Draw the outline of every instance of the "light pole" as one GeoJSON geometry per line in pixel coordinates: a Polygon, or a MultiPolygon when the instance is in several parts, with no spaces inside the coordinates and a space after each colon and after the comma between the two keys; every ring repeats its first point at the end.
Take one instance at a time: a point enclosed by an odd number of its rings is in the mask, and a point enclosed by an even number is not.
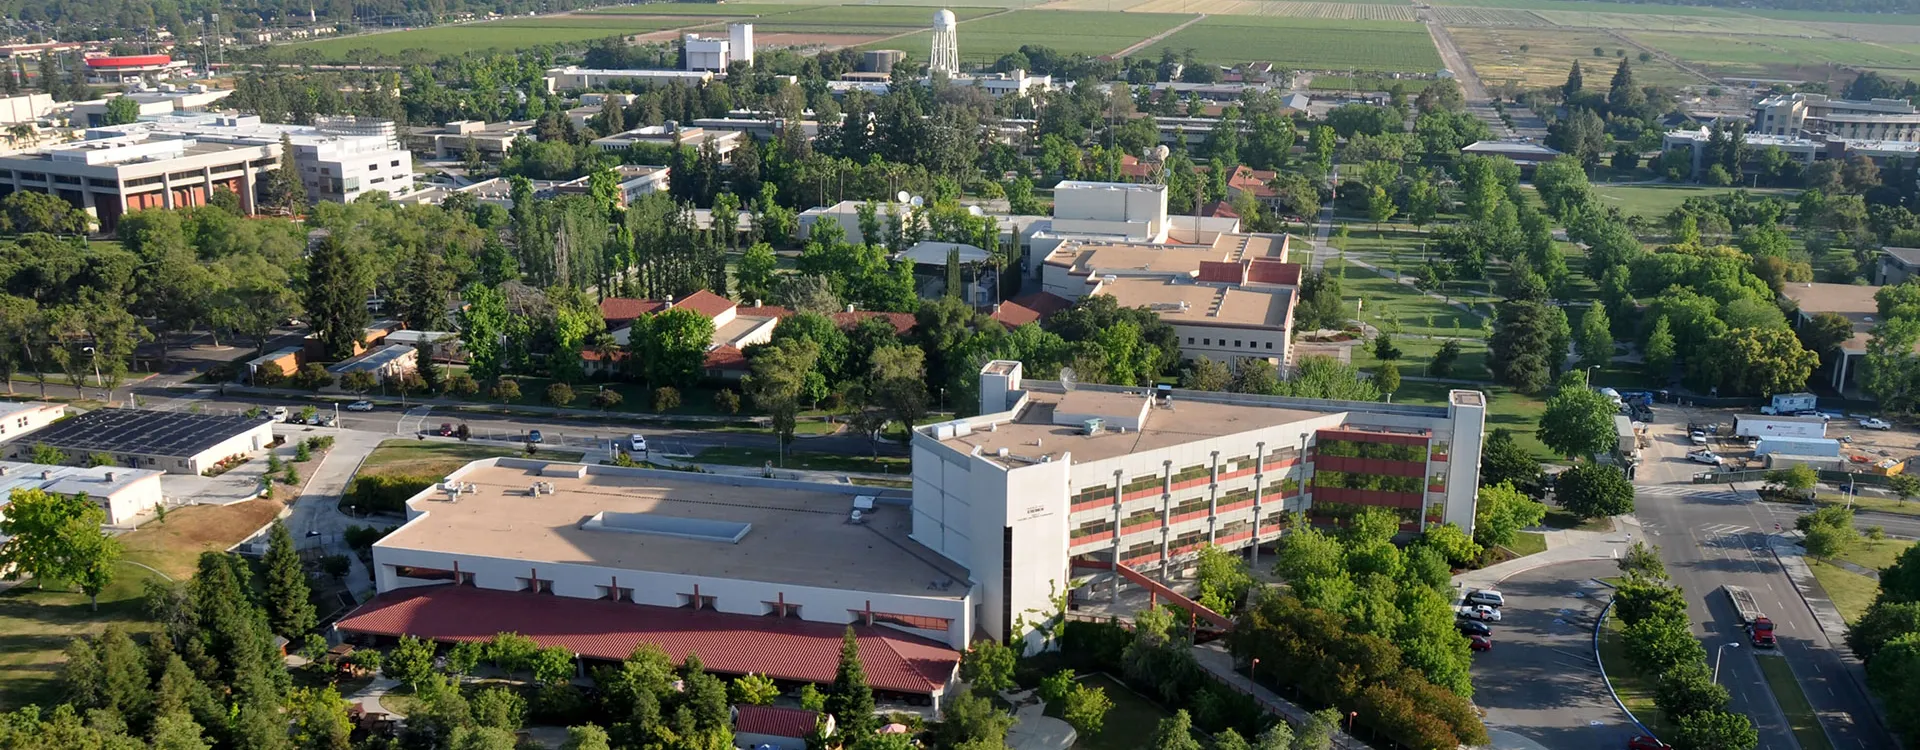
{"type": "Polygon", "coordinates": [[[1593,365],[1586,367],[1583,371],[1583,375],[1586,383],[1590,388],[1591,382],[1591,373],[1600,367],[1600,365],[1593,365]]]}
{"type": "Polygon", "coordinates": [[[1724,650],[1729,647],[1737,649],[1740,644],[1736,641],[1723,644],[1716,650],[1716,655],[1713,673],[1713,682],[1717,683],[1721,660],[1724,654],[1724,650]]]}
{"type": "Polygon", "coordinates": [[[1353,732],[1353,727],[1354,721],[1357,716],[1357,711],[1350,711],[1347,731],[1350,736],[1353,732]]]}
{"type": "Polygon", "coordinates": [[[1257,657],[1252,659],[1249,669],[1249,679],[1254,680],[1255,671],[1260,661],[1257,657]]]}
{"type": "MultiPolygon", "coordinates": [[[[89,354],[96,379],[96,387],[103,386],[104,381],[99,372],[97,350],[93,347],[83,347],[83,352],[89,354]]],[[[111,402],[111,394],[109,391],[106,401],[111,402]]]]}

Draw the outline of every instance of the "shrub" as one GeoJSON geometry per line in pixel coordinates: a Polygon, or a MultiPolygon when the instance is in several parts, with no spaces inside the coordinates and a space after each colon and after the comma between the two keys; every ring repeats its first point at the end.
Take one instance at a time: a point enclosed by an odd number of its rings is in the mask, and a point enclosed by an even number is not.
{"type": "Polygon", "coordinates": [[[520,387],[516,381],[504,377],[495,381],[489,393],[494,400],[505,402],[518,401],[522,395],[520,387]]]}
{"type": "Polygon", "coordinates": [[[376,475],[355,477],[344,497],[348,504],[365,512],[404,512],[404,502],[409,498],[430,487],[437,482],[438,478],[425,475],[376,475]]]}
{"type": "Polygon", "coordinates": [[[654,391],[654,411],[659,412],[666,412],[679,407],[682,402],[681,395],[678,389],[668,386],[663,386],[654,391]]]}
{"type": "Polygon", "coordinates": [[[571,404],[575,399],[574,390],[567,384],[557,382],[549,385],[546,391],[546,400],[554,406],[565,407],[571,404]]]}
{"type": "Polygon", "coordinates": [[[713,399],[715,407],[721,412],[727,414],[738,414],[741,405],[739,393],[731,389],[721,389],[715,393],[713,399]]]}
{"type": "Polygon", "coordinates": [[[623,403],[624,397],[619,391],[611,389],[602,389],[595,394],[592,400],[593,405],[597,408],[605,410],[617,407],[623,403]]]}

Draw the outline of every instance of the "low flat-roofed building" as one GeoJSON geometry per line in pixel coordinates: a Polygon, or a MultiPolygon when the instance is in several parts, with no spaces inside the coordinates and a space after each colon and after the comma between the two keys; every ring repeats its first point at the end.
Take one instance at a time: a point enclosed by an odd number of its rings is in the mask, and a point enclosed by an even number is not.
{"type": "Polygon", "coordinates": [[[68,408],[64,405],[42,402],[22,402],[0,401],[0,442],[14,439],[47,426],[64,417],[68,408]]]}
{"type": "Polygon", "coordinates": [[[37,446],[44,445],[64,452],[67,462],[83,463],[96,453],[110,455],[119,466],[181,474],[199,474],[228,457],[250,455],[272,443],[272,423],[269,419],[146,410],[109,408],[86,412],[36,431],[31,439],[5,442],[6,456],[15,460],[28,460],[37,446]]]}
{"type": "Polygon", "coordinates": [[[1132,278],[1099,283],[1092,293],[1111,296],[1120,307],[1146,307],[1173,327],[1184,358],[1203,357],[1231,365],[1248,358],[1259,359],[1285,365],[1295,302],[1294,287],[1223,286],[1173,280],[1132,278]]]}
{"type": "Polygon", "coordinates": [[[742,132],[709,130],[698,127],[684,127],[668,125],[655,125],[636,128],[620,133],[596,139],[591,144],[604,151],[622,151],[641,144],[668,147],[678,144],[698,150],[710,143],[717,149],[724,160],[733,151],[748,141],[742,132]]]}
{"type": "Polygon", "coordinates": [[[646,69],[593,69],[568,66],[548,70],[545,77],[548,93],[556,93],[573,90],[583,90],[605,87],[617,81],[654,84],[676,84],[695,87],[715,80],[716,74],[709,71],[646,69]]]}
{"type": "Polygon", "coordinates": [[[502,160],[514,144],[522,139],[538,140],[534,133],[536,120],[489,122],[464,120],[449,122],[439,127],[412,130],[407,137],[408,149],[436,159],[463,159],[469,144],[485,159],[502,160]]]}
{"type": "Polygon", "coordinates": [[[267,353],[249,360],[245,363],[247,380],[252,383],[258,376],[262,367],[271,364],[277,367],[279,376],[290,377],[297,374],[305,360],[306,348],[301,346],[293,346],[267,353]]]}
{"type": "Polygon", "coordinates": [[[1877,267],[1876,283],[1882,285],[1896,285],[1920,277],[1920,248],[1884,247],[1877,267]]]}
{"type": "Polygon", "coordinates": [[[87,138],[110,138],[139,133],[165,134],[212,143],[278,147],[284,141],[292,144],[296,164],[310,201],[350,202],[367,193],[378,192],[395,198],[413,191],[412,154],[399,145],[397,126],[392,120],[346,116],[316,116],[310,125],[269,123],[254,115],[195,112],[175,112],[133,123],[89,129],[87,138]]]}
{"type": "Polygon", "coordinates": [[[41,93],[30,93],[0,98],[0,125],[30,124],[51,114],[56,107],[51,94],[41,93]]]}
{"type": "MultiPolygon", "coordinates": [[[[1844,391],[1853,380],[1860,362],[1866,355],[1872,332],[1877,326],[1878,307],[1875,296],[1881,287],[1847,284],[1799,282],[1785,284],[1780,294],[1798,310],[1790,322],[1796,327],[1809,324],[1815,316],[1824,313],[1838,314],[1852,322],[1853,336],[1842,344],[1829,374],[1829,385],[1838,391],[1844,391]]],[[[1920,353],[1920,343],[1916,343],[1915,351],[1920,353]]]]}
{"type": "Polygon", "coordinates": [[[237,193],[243,213],[256,212],[256,195],[265,173],[279,167],[280,146],[277,142],[253,145],[215,142],[162,134],[134,133],[111,138],[83,140],[0,156],[0,195],[20,191],[47,193],[61,198],[96,218],[102,231],[111,231],[124,213],[151,208],[181,208],[206,205],[210,190],[228,190],[237,193]]]}
{"type": "Polygon", "coordinates": [[[418,349],[426,346],[432,359],[436,361],[449,362],[465,361],[465,354],[462,348],[458,333],[442,331],[429,331],[399,330],[387,334],[385,341],[389,346],[396,345],[412,346],[418,349]]]}
{"type": "Polygon", "coordinates": [[[9,497],[15,490],[38,490],[57,495],[84,495],[105,511],[107,526],[130,527],[163,502],[162,471],[114,466],[79,467],[0,461],[0,517],[4,517],[9,497]]]}
{"type": "Polygon", "coordinates": [[[677,661],[696,651],[711,671],[724,674],[757,673],[788,681],[831,682],[841,632],[853,625],[875,689],[937,700],[955,678],[959,656],[972,634],[973,585],[965,570],[913,541],[906,501],[873,488],[492,457],[469,464],[407,502],[408,521],[372,547],[378,596],[341,622],[343,632],[388,636],[404,633],[439,640],[482,640],[501,630],[515,630],[545,645],[565,645],[590,660],[618,661],[644,642],[658,645],[677,661]],[[457,607],[465,617],[429,617],[457,607]]]}
{"type": "Polygon", "coordinates": [[[372,374],[378,382],[383,383],[416,371],[418,367],[418,350],[414,345],[396,344],[387,344],[350,359],[338,363],[327,369],[336,376],[342,376],[354,372],[367,372],[372,374]]]}
{"type": "Polygon", "coordinates": [[[1461,148],[1463,154],[1504,157],[1524,167],[1531,167],[1554,159],[1565,154],[1557,150],[1544,145],[1523,141],[1489,140],[1491,141],[1479,141],[1461,148]]]}

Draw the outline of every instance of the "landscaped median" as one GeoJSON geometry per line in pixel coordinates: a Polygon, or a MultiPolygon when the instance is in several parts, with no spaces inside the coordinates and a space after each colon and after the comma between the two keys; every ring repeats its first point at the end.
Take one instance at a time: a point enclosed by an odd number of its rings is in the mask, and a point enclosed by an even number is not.
{"type": "Polygon", "coordinates": [[[1621,563],[1628,576],[1614,580],[1616,594],[1596,629],[1596,652],[1610,687],[1635,718],[1661,739],[1677,747],[1723,750],[1752,750],[1758,743],[1758,735],[1749,717],[1726,710],[1730,695],[1717,681],[1701,642],[1692,634],[1685,601],[1679,590],[1671,586],[1656,555],[1642,544],[1635,544],[1621,563]]]}
{"type": "Polygon", "coordinates": [[[1819,723],[1817,715],[1785,660],[1778,653],[1759,653],[1756,659],[1775,698],[1787,720],[1801,750],[1832,750],[1833,746],[1819,723]]]}

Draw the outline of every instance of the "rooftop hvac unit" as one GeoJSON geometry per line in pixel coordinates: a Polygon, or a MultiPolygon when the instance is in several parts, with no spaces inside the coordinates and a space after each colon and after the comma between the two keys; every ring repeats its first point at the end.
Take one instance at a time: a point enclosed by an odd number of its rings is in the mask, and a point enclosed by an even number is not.
{"type": "Polygon", "coordinates": [[[1102,432],[1104,424],[1104,420],[1099,418],[1088,418],[1083,423],[1084,431],[1086,435],[1097,435],[1102,432]]]}
{"type": "Polygon", "coordinates": [[[864,495],[854,497],[853,504],[853,508],[857,511],[866,511],[870,512],[874,509],[876,500],[875,496],[864,495]]]}
{"type": "Polygon", "coordinates": [[[1009,456],[1009,449],[1005,447],[1002,447],[997,450],[997,456],[1001,458],[1005,458],[1009,456]]]}

